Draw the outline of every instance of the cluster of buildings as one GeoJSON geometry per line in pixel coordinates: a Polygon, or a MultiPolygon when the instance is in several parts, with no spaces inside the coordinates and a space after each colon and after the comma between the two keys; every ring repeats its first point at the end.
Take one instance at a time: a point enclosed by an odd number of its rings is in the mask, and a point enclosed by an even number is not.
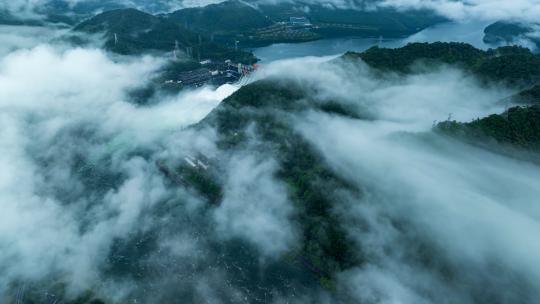
{"type": "Polygon", "coordinates": [[[243,77],[252,73],[257,67],[256,65],[246,65],[239,63],[234,63],[230,60],[222,62],[214,62],[210,60],[200,61],[201,67],[197,69],[180,73],[179,74],[176,80],[170,80],[166,81],[166,84],[176,84],[185,87],[198,87],[206,85],[213,85],[218,86],[229,83],[235,83],[240,81],[243,77]]]}
{"type": "Polygon", "coordinates": [[[310,20],[306,17],[290,17],[289,20],[288,24],[294,26],[311,26],[311,24],[310,20]]]}
{"type": "Polygon", "coordinates": [[[178,167],[170,167],[165,160],[157,160],[156,164],[160,171],[168,178],[174,182],[180,185],[186,185],[190,184],[181,173],[178,169],[183,167],[187,168],[191,168],[201,173],[207,171],[211,168],[210,161],[205,155],[199,154],[197,158],[191,155],[185,155],[183,159],[185,161],[178,167]]]}
{"type": "Polygon", "coordinates": [[[256,30],[253,35],[248,37],[252,41],[261,41],[284,42],[288,42],[292,41],[296,42],[314,40],[318,39],[319,37],[316,33],[312,32],[313,26],[308,18],[304,17],[290,17],[288,21],[278,22],[267,27],[256,30]]]}
{"type": "Polygon", "coordinates": [[[184,157],[185,162],[191,167],[195,169],[197,169],[208,170],[209,166],[208,164],[203,161],[208,161],[205,157],[201,156],[198,158],[196,158],[190,155],[188,155],[184,157]]]}

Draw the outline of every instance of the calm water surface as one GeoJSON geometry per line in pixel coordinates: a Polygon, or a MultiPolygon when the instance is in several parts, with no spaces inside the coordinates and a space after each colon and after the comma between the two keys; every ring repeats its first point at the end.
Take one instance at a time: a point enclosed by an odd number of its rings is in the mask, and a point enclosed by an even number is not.
{"type": "Polygon", "coordinates": [[[470,43],[476,47],[485,49],[490,47],[482,41],[483,35],[483,30],[491,22],[472,22],[468,23],[447,23],[434,26],[408,37],[400,39],[381,39],[363,38],[344,38],[328,39],[304,43],[288,44],[284,43],[271,45],[266,47],[257,48],[253,50],[254,54],[261,60],[261,63],[268,63],[274,61],[283,59],[310,56],[327,56],[343,54],[348,51],[352,51],[361,52],[373,46],[378,45],[391,48],[400,47],[412,42],[456,41],[470,43]]]}

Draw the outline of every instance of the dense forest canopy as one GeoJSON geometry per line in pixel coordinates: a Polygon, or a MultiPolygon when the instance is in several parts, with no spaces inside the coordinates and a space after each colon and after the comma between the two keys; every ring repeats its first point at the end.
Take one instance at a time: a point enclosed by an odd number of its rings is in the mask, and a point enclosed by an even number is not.
{"type": "Polygon", "coordinates": [[[360,58],[368,64],[378,69],[409,73],[415,68],[414,63],[421,62],[425,64],[439,63],[455,65],[487,80],[507,82],[512,85],[529,86],[537,82],[540,78],[540,56],[531,52],[529,49],[517,46],[501,47],[484,51],[464,43],[413,43],[399,49],[387,49],[375,47],[359,54],[351,53],[346,54],[345,57],[354,58],[360,58]]]}
{"type": "Polygon", "coordinates": [[[489,25],[484,30],[484,41],[489,44],[499,45],[529,42],[537,48],[540,44],[540,39],[537,37],[535,28],[539,25],[535,23],[526,23],[515,21],[498,21],[489,25]]]}
{"type": "Polygon", "coordinates": [[[204,7],[189,8],[176,11],[168,15],[168,18],[175,21],[188,26],[188,27],[210,33],[228,32],[232,31],[237,32],[243,32],[255,29],[262,28],[272,25],[274,23],[259,10],[240,1],[233,0],[211,5],[204,7]]]}
{"type": "Polygon", "coordinates": [[[73,29],[78,32],[95,33],[105,33],[105,48],[123,54],[138,54],[150,51],[162,51],[172,53],[175,49],[179,52],[185,53],[187,48],[191,48],[191,52],[194,58],[221,60],[231,59],[237,61],[250,63],[256,60],[249,52],[231,49],[213,42],[208,38],[186,28],[181,24],[134,9],[120,9],[105,12],[79,24],[73,29]]]}

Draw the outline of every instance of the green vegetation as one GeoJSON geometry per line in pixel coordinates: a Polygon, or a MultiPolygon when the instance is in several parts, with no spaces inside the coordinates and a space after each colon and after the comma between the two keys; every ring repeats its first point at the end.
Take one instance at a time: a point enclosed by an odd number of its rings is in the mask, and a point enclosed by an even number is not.
{"type": "Polygon", "coordinates": [[[258,10],[244,3],[237,0],[234,0],[210,5],[204,7],[188,8],[176,11],[168,15],[168,19],[184,25],[188,28],[198,32],[215,33],[215,34],[224,33],[235,33],[244,32],[269,26],[274,23],[266,17],[258,10]]]}
{"type": "MultiPolygon", "coordinates": [[[[540,102],[540,85],[536,84],[540,79],[540,56],[534,54],[528,49],[516,46],[502,47],[485,51],[475,48],[468,44],[435,42],[437,43],[413,43],[399,49],[387,49],[375,47],[361,53],[346,53],[342,59],[346,61],[361,59],[370,66],[382,72],[395,72],[407,74],[416,72],[415,64],[420,63],[428,67],[437,66],[441,64],[455,65],[475,75],[485,81],[498,81],[518,87],[527,88],[512,98],[516,102],[536,104],[540,102]]],[[[462,123],[454,121],[448,121],[440,123],[435,127],[436,131],[478,143],[489,141],[530,149],[537,149],[540,142],[540,114],[538,105],[531,107],[515,107],[500,115],[495,114],[469,123],[462,123]]]]}
{"type": "Polygon", "coordinates": [[[517,97],[520,102],[536,104],[540,104],[540,84],[538,84],[534,86],[521,92],[517,95],[517,97]]]}
{"type": "Polygon", "coordinates": [[[314,24],[320,27],[314,31],[327,37],[346,36],[375,37],[383,36],[386,37],[402,37],[407,36],[422,30],[434,24],[444,21],[444,19],[437,16],[430,12],[425,11],[409,12],[401,12],[389,9],[382,9],[374,11],[365,11],[350,9],[331,9],[321,6],[313,6],[310,11],[308,16],[314,24]]]}
{"type": "Polygon", "coordinates": [[[360,58],[372,67],[383,70],[387,70],[407,73],[411,72],[412,65],[418,61],[430,62],[431,61],[462,65],[466,67],[472,67],[486,56],[483,51],[475,48],[469,44],[461,43],[447,43],[437,42],[435,43],[412,43],[402,48],[392,49],[373,47],[362,53],[354,53],[350,52],[344,55],[347,58],[360,58]]]}
{"type": "Polygon", "coordinates": [[[389,9],[382,9],[374,11],[347,9],[300,2],[292,3],[278,3],[266,4],[256,3],[255,7],[248,3],[236,0],[230,0],[221,3],[195,8],[182,9],[167,15],[170,20],[179,23],[196,32],[211,36],[217,41],[233,47],[237,40],[241,46],[258,46],[284,42],[302,42],[331,37],[348,36],[373,37],[400,37],[409,35],[437,23],[444,21],[444,19],[426,11],[402,12],[389,9]],[[312,24],[296,26],[288,24],[290,17],[306,17],[312,24]],[[302,5],[303,9],[299,9],[297,5],[302,5]]]}
{"type": "Polygon", "coordinates": [[[362,53],[346,53],[343,58],[347,60],[361,59],[372,67],[384,71],[391,71],[403,73],[414,73],[414,64],[420,62],[428,66],[432,66],[440,63],[456,65],[474,74],[484,80],[507,82],[508,85],[529,86],[540,80],[540,56],[534,54],[528,49],[515,46],[502,47],[485,51],[475,48],[469,44],[461,43],[449,43],[437,42],[435,43],[413,43],[399,49],[389,49],[374,47],[362,53]]]}
{"type": "MultiPolygon", "coordinates": [[[[532,26],[521,23],[515,22],[502,21],[498,21],[486,27],[484,31],[484,42],[488,44],[506,44],[513,43],[517,40],[524,37],[528,34],[533,32],[532,26]]],[[[530,40],[540,46],[540,40],[528,37],[526,38],[530,40]]]]}
{"type": "Polygon", "coordinates": [[[295,26],[278,23],[274,24],[274,25],[246,33],[235,36],[240,45],[244,47],[248,46],[252,47],[256,47],[268,45],[275,43],[294,43],[307,42],[321,39],[324,37],[309,28],[310,27],[300,26],[295,26]]]}
{"type": "MultiPolygon", "coordinates": [[[[279,166],[275,177],[285,185],[288,197],[295,209],[293,214],[300,236],[300,242],[291,249],[287,257],[313,277],[314,283],[329,291],[335,291],[335,274],[355,266],[361,266],[365,259],[364,253],[359,251],[345,231],[342,218],[335,208],[345,197],[361,197],[363,191],[334,172],[319,151],[297,132],[289,119],[291,115],[313,110],[351,118],[361,118],[361,112],[338,101],[322,99],[315,86],[311,87],[300,86],[290,81],[264,80],[247,85],[222,102],[216,109],[194,128],[214,127],[217,132],[218,147],[226,154],[256,150],[276,160],[279,166]]],[[[456,65],[487,80],[505,81],[511,84],[528,85],[529,89],[519,94],[521,98],[537,101],[540,96],[539,86],[530,86],[539,78],[540,64],[538,56],[523,48],[507,47],[485,51],[460,43],[437,43],[429,44],[415,43],[400,49],[373,48],[361,54],[349,53],[344,56],[345,61],[361,59],[377,70],[410,73],[416,71],[412,67],[418,60],[433,66],[442,63],[456,65]]],[[[467,123],[448,121],[436,125],[434,131],[475,143],[494,143],[536,151],[540,148],[540,106],[515,107],[500,115],[493,115],[467,123]]],[[[127,54],[151,50],[168,50],[159,44],[158,39],[182,39],[183,44],[197,43],[198,37],[178,24],[134,10],[124,10],[105,13],[80,25],[78,30],[90,32],[106,32],[108,36],[120,33],[135,41],[144,36],[144,45],[133,43],[121,36],[109,46],[114,51],[127,54]],[[160,36],[163,29],[170,30],[160,36]]],[[[163,161],[156,161],[159,171],[171,182],[191,189],[207,199],[209,211],[222,201],[224,188],[218,160],[208,166],[182,164],[171,168],[163,161]]],[[[120,276],[133,275],[135,279],[144,279],[152,269],[145,267],[143,262],[155,241],[149,232],[149,237],[133,238],[128,241],[116,240],[109,254],[110,267],[105,271],[120,276]]],[[[88,190],[102,186],[91,182],[98,180],[102,183],[114,183],[122,179],[101,171],[85,159],[80,159],[77,174],[88,190]]],[[[437,252],[420,241],[411,239],[416,246],[414,253],[417,260],[433,269],[437,269],[437,252]]],[[[191,61],[176,61],[166,67],[160,79],[165,79],[181,71],[199,68],[199,63],[191,61]]],[[[69,304],[103,304],[93,293],[87,292],[69,304]]],[[[223,251],[231,249],[220,240],[219,249],[220,258],[227,262],[223,251]]],[[[285,272],[295,280],[305,273],[285,272]]],[[[406,223],[392,223],[400,230],[406,223]]],[[[235,250],[234,257],[245,253],[241,250],[235,250]]],[[[265,272],[256,267],[258,276],[265,272]]],[[[27,303],[39,303],[30,301],[32,295],[28,295],[27,303]]],[[[138,92],[143,98],[147,92],[138,92]]],[[[65,296],[60,289],[59,297],[65,296]]]]}
{"type": "Polygon", "coordinates": [[[131,54],[138,53],[149,50],[155,50],[172,51],[175,46],[175,40],[184,47],[193,45],[197,43],[197,36],[175,24],[168,22],[149,14],[133,9],[122,9],[104,12],[76,26],[73,30],[90,33],[105,33],[106,37],[106,47],[115,52],[123,54],[131,54]]]}
{"type": "MultiPolygon", "coordinates": [[[[199,127],[214,126],[219,134],[219,147],[228,151],[255,149],[269,153],[280,163],[277,177],[287,185],[289,199],[294,203],[296,216],[303,238],[297,249],[291,251],[289,258],[305,266],[306,270],[314,274],[321,285],[328,290],[333,290],[333,274],[354,265],[361,265],[364,258],[362,252],[353,252],[348,237],[339,225],[341,218],[332,208],[340,201],[339,189],[360,197],[362,192],[335,174],[316,149],[307,142],[292,128],[288,119],[290,114],[312,109],[338,115],[359,118],[359,114],[336,101],[314,99],[317,87],[301,87],[276,80],[266,80],[254,83],[242,88],[226,100],[197,126],[199,127]],[[255,148],[251,139],[254,133],[257,137],[255,148]]],[[[528,69],[521,69],[520,59],[536,57],[526,49],[510,47],[487,51],[482,51],[465,44],[436,44],[414,44],[398,50],[373,49],[363,54],[348,54],[347,57],[358,57],[366,55],[367,61],[377,67],[404,73],[410,72],[410,65],[421,59],[460,65],[479,75],[489,78],[517,83],[530,81],[536,76],[528,69]]],[[[500,115],[494,115],[468,123],[449,121],[438,124],[435,131],[474,143],[495,143],[536,151],[540,146],[540,107],[515,107],[500,115]]],[[[429,254],[425,258],[429,263],[429,254]]]]}
{"type": "Polygon", "coordinates": [[[230,47],[236,47],[236,43],[242,47],[251,47],[267,45],[274,43],[299,42],[311,41],[322,38],[321,36],[306,29],[276,23],[265,15],[265,12],[246,3],[236,0],[231,0],[216,4],[210,5],[202,7],[182,9],[167,15],[168,19],[183,25],[188,28],[196,32],[210,37],[215,41],[230,47]]]}
{"type": "MultiPolygon", "coordinates": [[[[178,75],[184,72],[194,71],[200,69],[209,68],[204,66],[199,62],[192,60],[187,60],[183,61],[179,60],[169,61],[156,72],[155,75],[145,86],[136,88],[127,92],[131,102],[140,105],[145,105],[155,101],[154,96],[161,96],[171,94],[176,94],[187,87],[189,87],[182,83],[177,83],[178,75]]],[[[209,84],[215,85],[217,84],[210,81],[209,84]]]]}
{"type": "Polygon", "coordinates": [[[338,115],[356,115],[330,101],[310,100],[310,89],[301,88],[289,83],[285,84],[278,81],[260,81],[245,87],[223,101],[221,105],[199,124],[198,127],[213,126],[219,131],[219,147],[230,151],[241,150],[252,144],[246,131],[252,125],[260,141],[255,148],[269,153],[278,160],[280,169],[276,176],[287,185],[289,198],[295,205],[297,218],[304,240],[298,245],[299,249],[292,254],[315,275],[317,282],[324,282],[325,289],[332,285],[331,280],[335,273],[359,262],[360,256],[352,251],[351,243],[339,223],[340,219],[333,211],[333,207],[338,203],[336,189],[345,189],[359,195],[358,190],[339,177],[331,170],[317,151],[292,129],[287,119],[287,113],[303,111],[313,107],[321,111],[329,109],[331,113],[338,115]]]}
{"type": "Polygon", "coordinates": [[[186,165],[178,169],[178,173],[185,181],[189,185],[195,188],[196,191],[207,199],[209,203],[214,204],[218,204],[221,200],[223,195],[223,191],[221,185],[217,181],[216,177],[209,172],[198,169],[193,168],[186,165]]]}
{"type": "Polygon", "coordinates": [[[178,51],[187,53],[189,48],[194,60],[207,59],[221,60],[230,59],[237,62],[252,63],[257,60],[251,53],[233,50],[215,43],[206,38],[191,31],[178,24],[161,17],[157,17],[134,9],[121,9],[104,12],[76,26],[74,30],[89,33],[103,33],[106,40],[105,47],[114,52],[122,54],[138,54],[152,51],[173,52],[178,43],[178,51]]]}
{"type": "MultiPolygon", "coordinates": [[[[286,43],[311,41],[327,37],[348,36],[373,37],[400,37],[409,35],[437,23],[444,21],[444,19],[426,11],[402,12],[389,9],[370,11],[337,8],[305,3],[305,10],[298,10],[298,6],[287,3],[254,6],[240,0],[230,0],[221,3],[200,7],[182,9],[169,14],[155,16],[132,9],[115,9],[98,15],[77,26],[75,30],[93,33],[106,32],[106,48],[122,54],[134,54],[150,50],[171,51],[175,46],[175,41],[179,41],[182,51],[189,47],[193,48],[192,53],[195,58],[228,59],[249,63],[255,61],[246,52],[230,50],[239,47],[251,47],[267,45],[274,43],[286,43]],[[288,25],[289,17],[305,17],[312,23],[309,25],[288,25]]],[[[81,11],[83,4],[76,4],[81,11]]]]}
{"type": "Polygon", "coordinates": [[[307,2],[297,1],[293,3],[284,2],[276,4],[259,5],[259,8],[274,21],[288,21],[290,17],[307,17],[315,27],[314,31],[325,37],[354,36],[367,37],[400,37],[412,34],[432,25],[446,20],[428,11],[416,11],[404,12],[391,9],[366,10],[352,9],[346,9],[338,7],[333,7],[329,5],[320,5],[307,2]],[[297,9],[300,7],[304,9],[297,9]]]}
{"type": "Polygon", "coordinates": [[[462,123],[454,121],[448,121],[439,123],[434,130],[450,135],[465,139],[468,141],[475,142],[489,140],[493,140],[499,143],[539,151],[540,147],[540,106],[532,106],[530,107],[514,107],[502,114],[494,114],[482,119],[477,119],[468,123],[462,123]]]}

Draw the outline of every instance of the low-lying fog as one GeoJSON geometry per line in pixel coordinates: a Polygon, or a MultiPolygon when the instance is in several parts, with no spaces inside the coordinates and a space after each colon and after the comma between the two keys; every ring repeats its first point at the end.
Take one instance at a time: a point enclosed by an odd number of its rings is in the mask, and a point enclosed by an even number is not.
{"type": "MultiPolygon", "coordinates": [[[[129,102],[129,91],[144,86],[165,61],[155,57],[116,59],[100,50],[40,44],[24,38],[24,31],[0,50],[0,204],[0,300],[26,285],[47,289],[48,284],[65,284],[71,297],[89,289],[104,299],[138,299],[145,303],[179,301],[203,303],[237,303],[253,301],[251,287],[241,286],[231,274],[238,268],[264,269],[285,255],[297,243],[297,224],[290,220],[295,208],[287,198],[285,185],[275,177],[278,164],[272,155],[248,150],[232,154],[216,146],[214,129],[189,129],[239,88],[229,85],[214,89],[206,87],[169,96],[145,107],[129,102]],[[209,210],[204,200],[189,189],[170,183],[156,165],[160,159],[183,160],[183,156],[200,153],[223,160],[225,191],[222,203],[209,210]],[[244,265],[242,256],[226,255],[219,243],[235,239],[254,247],[258,265],[244,265]],[[148,244],[146,236],[151,234],[153,242],[148,244]]],[[[486,87],[456,68],[445,67],[408,77],[389,75],[379,80],[366,66],[328,65],[328,58],[315,57],[270,63],[255,78],[278,78],[283,81],[319,88],[313,99],[330,98],[370,113],[371,120],[352,119],[307,109],[290,117],[290,124],[318,149],[335,172],[362,190],[363,195],[335,204],[335,211],[343,216],[342,224],[360,249],[368,256],[368,264],[340,273],[336,279],[337,291],[355,303],[476,303],[492,300],[496,303],[530,303],[540,295],[540,246],[534,237],[540,233],[540,169],[536,164],[496,154],[430,132],[434,122],[451,118],[464,121],[504,111],[506,104],[500,101],[514,92],[501,86],[486,87]],[[434,257],[432,268],[421,263],[413,253],[426,244],[434,257]]],[[[294,297],[285,294],[276,303],[332,302],[326,290],[310,291],[297,290],[294,297]]]]}

